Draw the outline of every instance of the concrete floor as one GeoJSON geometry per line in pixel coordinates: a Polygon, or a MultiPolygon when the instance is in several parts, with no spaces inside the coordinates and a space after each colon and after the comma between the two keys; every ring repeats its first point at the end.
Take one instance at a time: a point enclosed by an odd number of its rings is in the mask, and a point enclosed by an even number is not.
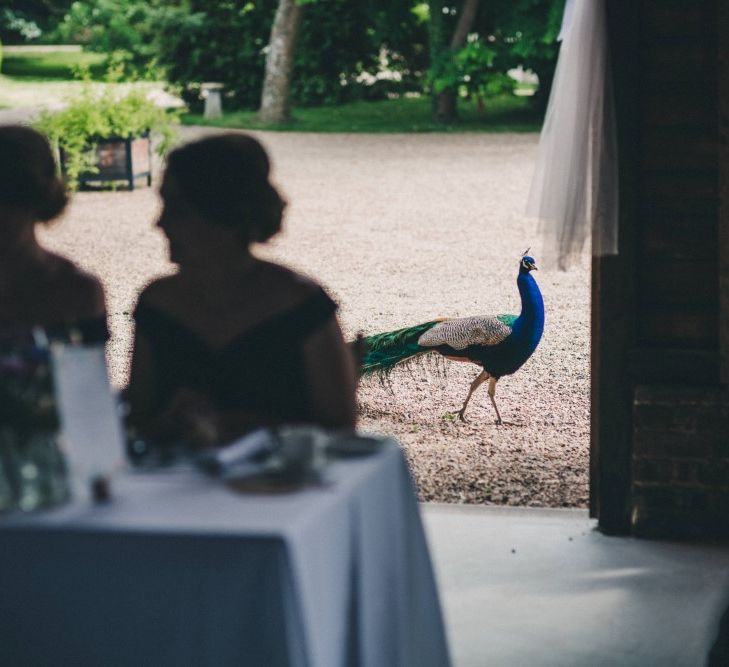
{"type": "Polygon", "coordinates": [[[704,665],[723,609],[729,604],[729,547],[692,545],[608,537],[597,532],[586,511],[424,504],[424,518],[439,585],[455,667],[512,666],[685,666],[704,665]]]}

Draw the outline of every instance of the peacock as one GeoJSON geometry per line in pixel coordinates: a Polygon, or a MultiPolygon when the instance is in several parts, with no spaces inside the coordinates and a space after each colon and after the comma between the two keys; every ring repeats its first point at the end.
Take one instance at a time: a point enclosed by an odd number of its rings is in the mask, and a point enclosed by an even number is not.
{"type": "Polygon", "coordinates": [[[521,299],[521,312],[519,316],[506,314],[457,318],[440,318],[414,326],[366,337],[361,368],[362,376],[380,372],[387,373],[396,365],[412,358],[430,353],[437,353],[450,360],[475,363],[483,369],[471,384],[466,398],[458,414],[460,420],[465,421],[465,412],[472,395],[481,384],[488,380],[488,394],[497,416],[496,423],[500,425],[502,421],[495,399],[496,384],[501,377],[514,373],[527,361],[537,348],[543,333],[545,317],[543,299],[539,288],[531,272],[537,270],[534,258],[528,255],[529,249],[520,258],[517,284],[521,299]]]}

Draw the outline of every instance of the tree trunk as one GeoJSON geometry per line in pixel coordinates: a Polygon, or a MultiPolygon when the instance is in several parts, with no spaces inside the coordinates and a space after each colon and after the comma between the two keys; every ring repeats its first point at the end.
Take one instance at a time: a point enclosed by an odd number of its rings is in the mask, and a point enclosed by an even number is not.
{"type": "MultiPolygon", "coordinates": [[[[451,55],[455,53],[465,45],[467,37],[472,28],[480,0],[464,0],[453,35],[450,42],[450,48],[451,55]]],[[[433,108],[434,121],[441,123],[453,123],[457,118],[457,91],[453,88],[447,88],[435,96],[433,108]]],[[[431,5],[431,13],[435,10],[442,11],[442,3],[434,1],[431,5]]],[[[433,20],[433,13],[430,18],[433,20]]]]}
{"type": "Polygon", "coordinates": [[[434,101],[434,121],[445,124],[451,123],[457,119],[457,100],[455,88],[447,88],[436,95],[434,101]]]}
{"type": "Polygon", "coordinates": [[[261,98],[259,117],[262,121],[283,123],[290,121],[290,92],[296,41],[301,21],[302,7],[294,0],[280,0],[273,23],[266,59],[265,74],[261,98]]]}
{"type": "Polygon", "coordinates": [[[477,10],[479,4],[479,0],[464,0],[460,15],[450,43],[450,47],[452,51],[457,51],[463,47],[474,23],[477,10]]]}

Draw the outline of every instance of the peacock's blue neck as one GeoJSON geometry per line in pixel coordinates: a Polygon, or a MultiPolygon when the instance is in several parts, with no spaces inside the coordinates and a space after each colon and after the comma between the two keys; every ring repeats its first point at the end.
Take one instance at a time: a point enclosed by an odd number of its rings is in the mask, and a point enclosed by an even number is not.
{"type": "Polygon", "coordinates": [[[513,325],[512,337],[517,339],[520,345],[530,354],[535,350],[541,338],[544,327],[544,304],[540,290],[535,280],[529,272],[522,269],[517,277],[517,283],[521,299],[521,313],[513,325]]]}

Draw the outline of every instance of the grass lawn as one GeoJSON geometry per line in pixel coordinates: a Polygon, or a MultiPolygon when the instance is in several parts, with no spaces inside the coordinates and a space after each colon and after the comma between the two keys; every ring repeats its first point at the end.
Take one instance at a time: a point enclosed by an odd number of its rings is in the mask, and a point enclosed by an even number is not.
{"type": "Polygon", "coordinates": [[[74,68],[81,66],[85,66],[89,68],[92,78],[102,79],[106,71],[105,63],[106,59],[106,54],[79,51],[75,52],[56,51],[44,52],[30,51],[26,53],[13,52],[4,54],[1,73],[7,77],[18,78],[28,82],[35,81],[45,81],[70,80],[74,78],[74,68]]]}
{"type": "Polygon", "coordinates": [[[200,114],[183,114],[182,124],[234,128],[305,132],[367,132],[371,133],[418,132],[538,132],[541,127],[541,119],[530,107],[529,98],[512,95],[505,95],[487,101],[484,111],[477,110],[475,103],[462,101],[459,106],[460,122],[450,125],[444,125],[433,122],[431,118],[431,103],[428,97],[409,98],[372,102],[356,102],[335,106],[308,108],[298,108],[293,111],[293,121],[289,124],[272,124],[260,122],[253,111],[231,112],[216,120],[207,120],[200,114]]]}
{"type": "MultiPolygon", "coordinates": [[[[0,108],[40,108],[57,107],[81,92],[86,83],[76,80],[50,79],[38,81],[12,77],[0,76],[0,108]]],[[[94,82],[91,83],[92,88],[99,89],[110,86],[122,88],[132,87],[142,87],[152,91],[163,91],[163,82],[115,83],[94,82]]]]}
{"type": "Polygon", "coordinates": [[[53,47],[47,47],[43,50],[27,49],[18,50],[7,48],[3,55],[0,77],[0,107],[6,108],[44,106],[57,104],[83,87],[82,82],[74,78],[74,69],[79,66],[88,66],[93,79],[102,79],[106,69],[106,55],[81,51],[49,50],[53,47]]]}
{"type": "Polygon", "coordinates": [[[147,88],[151,91],[162,91],[164,84],[160,82],[108,83],[104,81],[106,73],[106,55],[61,47],[56,49],[52,46],[40,47],[7,47],[4,53],[0,78],[0,108],[36,107],[52,107],[61,105],[70,98],[80,93],[86,83],[74,77],[74,69],[79,66],[88,67],[92,78],[92,87],[97,88],[108,86],[139,86],[147,88]]]}

